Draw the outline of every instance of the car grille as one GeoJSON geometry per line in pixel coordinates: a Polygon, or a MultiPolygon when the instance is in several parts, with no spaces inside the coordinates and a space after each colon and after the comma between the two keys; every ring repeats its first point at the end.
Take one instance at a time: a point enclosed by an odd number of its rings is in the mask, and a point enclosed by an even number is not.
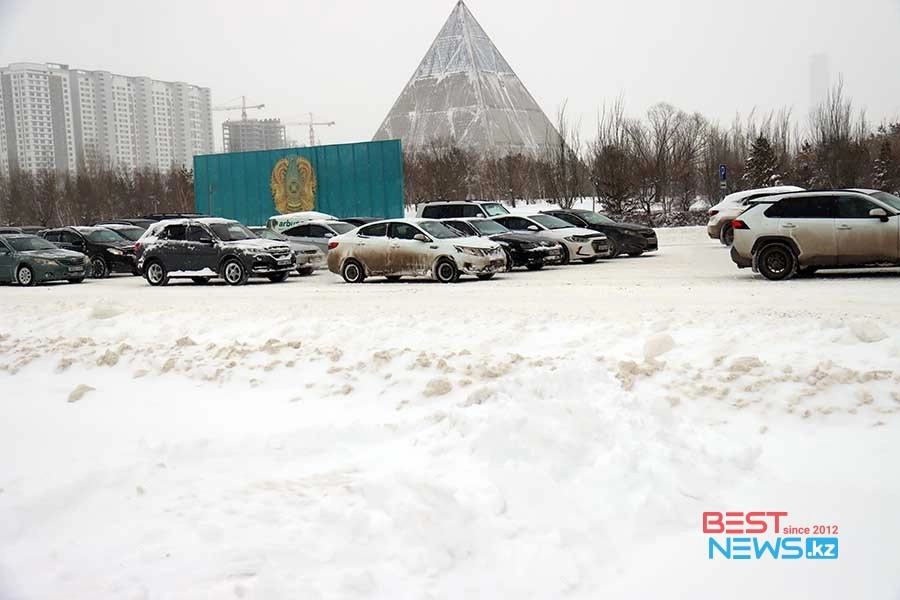
{"type": "Polygon", "coordinates": [[[314,249],[310,249],[308,250],[304,250],[303,253],[309,255],[314,255],[318,253],[318,251],[314,249]]]}
{"type": "Polygon", "coordinates": [[[656,235],[655,231],[651,230],[647,230],[649,231],[642,231],[641,234],[644,237],[648,239],[656,239],[656,235]]]}
{"type": "Polygon", "coordinates": [[[290,257],[292,252],[290,248],[286,247],[280,247],[271,249],[268,253],[276,259],[285,258],[290,257]]]}
{"type": "Polygon", "coordinates": [[[596,239],[592,240],[591,244],[593,248],[596,253],[602,253],[608,250],[608,239],[596,239]]]}
{"type": "Polygon", "coordinates": [[[80,266],[84,264],[83,258],[78,257],[69,257],[58,259],[58,262],[66,266],[80,266]]]}

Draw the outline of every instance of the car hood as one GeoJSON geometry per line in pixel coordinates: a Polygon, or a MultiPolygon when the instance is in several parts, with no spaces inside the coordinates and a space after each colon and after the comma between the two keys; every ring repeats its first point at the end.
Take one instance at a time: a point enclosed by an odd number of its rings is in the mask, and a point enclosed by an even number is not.
{"type": "Polygon", "coordinates": [[[19,252],[19,254],[35,258],[49,259],[54,260],[64,258],[79,258],[85,255],[79,252],[78,252],[61,249],[45,249],[43,250],[32,250],[19,252]]]}
{"type": "Polygon", "coordinates": [[[124,251],[133,251],[135,242],[121,241],[123,242],[91,242],[94,246],[102,248],[113,248],[118,249],[124,251]]]}
{"type": "Polygon", "coordinates": [[[279,248],[290,248],[289,243],[272,240],[257,238],[252,239],[223,242],[221,243],[228,247],[240,249],[257,250],[271,250],[279,248]]]}
{"type": "Polygon", "coordinates": [[[496,234],[487,237],[492,240],[499,241],[515,242],[526,243],[541,244],[545,242],[545,240],[536,235],[523,233],[502,233],[496,234]]]}
{"type": "Polygon", "coordinates": [[[616,222],[615,225],[611,225],[608,227],[614,227],[621,230],[638,232],[652,230],[650,227],[638,224],[628,223],[620,223],[616,222]]]}
{"type": "Polygon", "coordinates": [[[571,227],[567,228],[544,231],[556,237],[563,238],[573,236],[581,236],[591,238],[606,238],[605,234],[593,230],[577,227],[571,227]]]}

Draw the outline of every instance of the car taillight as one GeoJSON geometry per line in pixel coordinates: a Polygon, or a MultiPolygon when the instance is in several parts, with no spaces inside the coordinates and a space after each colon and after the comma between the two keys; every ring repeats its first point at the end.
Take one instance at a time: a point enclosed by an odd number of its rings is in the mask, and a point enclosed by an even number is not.
{"type": "Polygon", "coordinates": [[[711,209],[711,210],[708,211],[708,216],[712,217],[717,215],[718,214],[720,213],[718,212],[720,211],[711,209]]]}
{"type": "Polygon", "coordinates": [[[734,230],[748,230],[750,229],[748,225],[744,222],[741,220],[735,220],[732,222],[732,226],[734,230]]]}
{"type": "Polygon", "coordinates": [[[332,241],[328,243],[328,249],[331,250],[337,248],[340,242],[332,241]]]}

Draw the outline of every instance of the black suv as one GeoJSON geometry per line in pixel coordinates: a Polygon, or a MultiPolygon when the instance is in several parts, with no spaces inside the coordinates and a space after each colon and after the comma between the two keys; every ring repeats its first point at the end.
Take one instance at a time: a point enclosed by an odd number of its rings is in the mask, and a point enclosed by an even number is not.
{"type": "Polygon", "coordinates": [[[549,264],[559,264],[562,258],[560,246],[555,242],[544,240],[532,234],[512,231],[496,221],[488,219],[449,219],[441,221],[446,225],[468,236],[479,237],[485,237],[499,243],[503,249],[507,259],[507,270],[517,267],[523,266],[530,270],[538,270],[549,264]]]}
{"type": "Polygon", "coordinates": [[[284,242],[262,239],[239,222],[216,218],[164,220],[152,226],[135,245],[139,268],[151,286],[167,285],[170,277],[189,277],[196,283],[206,284],[214,277],[220,277],[230,285],[243,285],[252,276],[265,277],[274,282],[283,282],[296,265],[296,259],[290,246],[284,242]]]}
{"type": "Polygon", "coordinates": [[[94,278],[104,278],[115,272],[138,274],[134,253],[134,244],[116,233],[104,227],[83,227],[79,226],[45,230],[41,232],[40,236],[61,248],[86,254],[89,258],[92,265],[92,273],[94,278]]]}
{"type": "Polygon", "coordinates": [[[639,256],[646,252],[653,252],[658,250],[658,240],[655,231],[651,228],[642,225],[616,222],[602,214],[582,209],[556,209],[543,212],[563,220],[577,227],[585,228],[604,233],[609,241],[610,258],[614,258],[622,254],[627,254],[633,257],[639,256]]]}

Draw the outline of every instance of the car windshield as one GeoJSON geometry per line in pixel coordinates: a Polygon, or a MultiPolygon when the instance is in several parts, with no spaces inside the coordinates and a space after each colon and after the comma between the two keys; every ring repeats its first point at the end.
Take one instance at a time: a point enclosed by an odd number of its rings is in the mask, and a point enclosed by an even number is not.
{"type": "Polygon", "coordinates": [[[116,228],[111,231],[113,231],[120,236],[130,241],[137,241],[142,236],[145,231],[144,229],[137,227],[129,227],[127,228],[116,228]]]}
{"type": "Polygon", "coordinates": [[[491,220],[474,220],[469,222],[480,234],[485,236],[508,233],[510,230],[498,222],[491,220]]]}
{"type": "Polygon", "coordinates": [[[439,222],[425,222],[418,225],[426,232],[433,237],[439,239],[449,239],[463,237],[459,232],[439,222]]]}
{"type": "Polygon", "coordinates": [[[577,216],[581,218],[589,224],[594,225],[612,225],[616,223],[613,220],[601,214],[593,212],[586,212],[584,213],[577,213],[577,216]]]}
{"type": "Polygon", "coordinates": [[[125,239],[122,235],[107,229],[98,229],[82,232],[89,241],[97,243],[115,243],[124,241],[125,239]]]}
{"type": "Polygon", "coordinates": [[[487,216],[492,217],[504,215],[509,214],[509,211],[499,203],[487,203],[482,205],[482,207],[487,216]]]}
{"type": "Polygon", "coordinates": [[[226,223],[216,223],[208,225],[221,241],[239,241],[257,238],[257,236],[243,225],[237,222],[230,222],[226,223]]]}
{"type": "Polygon", "coordinates": [[[878,191],[871,194],[871,196],[899,211],[900,211],[900,198],[892,194],[885,192],[878,191]]]}
{"type": "Polygon", "coordinates": [[[344,234],[357,228],[354,225],[342,222],[333,222],[328,225],[333,229],[339,234],[344,234]]]}
{"type": "Polygon", "coordinates": [[[569,228],[573,227],[573,225],[553,216],[547,215],[536,215],[528,218],[550,230],[569,228]]]}
{"type": "Polygon", "coordinates": [[[49,250],[58,249],[55,245],[42,238],[35,236],[6,238],[6,241],[17,251],[49,250]]]}

